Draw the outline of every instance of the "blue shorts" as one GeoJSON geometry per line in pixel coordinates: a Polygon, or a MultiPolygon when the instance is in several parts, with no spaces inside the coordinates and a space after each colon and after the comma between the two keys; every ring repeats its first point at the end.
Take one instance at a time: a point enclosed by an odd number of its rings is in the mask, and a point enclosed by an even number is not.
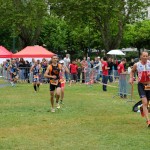
{"type": "Polygon", "coordinates": [[[33,82],[40,82],[40,79],[39,75],[33,75],[33,82]]]}

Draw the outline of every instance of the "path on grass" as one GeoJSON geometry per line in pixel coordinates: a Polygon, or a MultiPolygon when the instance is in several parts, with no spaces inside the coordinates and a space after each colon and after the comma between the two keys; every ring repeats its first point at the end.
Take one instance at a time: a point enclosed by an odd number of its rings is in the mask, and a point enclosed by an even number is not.
{"type": "Polygon", "coordinates": [[[0,88],[8,86],[10,86],[10,84],[6,83],[8,84],[0,84],[0,88]]]}

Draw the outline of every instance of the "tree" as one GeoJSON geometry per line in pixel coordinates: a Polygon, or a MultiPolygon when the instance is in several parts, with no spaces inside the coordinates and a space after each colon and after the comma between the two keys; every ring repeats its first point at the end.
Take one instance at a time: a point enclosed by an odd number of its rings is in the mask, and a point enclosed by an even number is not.
{"type": "Polygon", "coordinates": [[[140,21],[133,24],[128,24],[126,27],[123,38],[122,47],[134,47],[138,48],[139,52],[140,52],[141,47],[143,49],[149,49],[150,41],[150,20],[143,20],[145,21],[140,21]]]}
{"type": "Polygon", "coordinates": [[[64,20],[57,17],[58,16],[50,15],[52,16],[47,16],[44,21],[42,31],[40,36],[39,43],[43,45],[44,44],[49,49],[51,49],[58,54],[59,53],[63,53],[63,52],[67,47],[66,48],[67,32],[67,28],[68,26],[64,20]]]}
{"type": "Polygon", "coordinates": [[[104,47],[107,50],[118,48],[119,48],[123,35],[123,33],[126,23],[133,22],[138,19],[146,17],[145,16],[145,11],[148,5],[149,5],[148,0],[116,0],[118,1],[110,0],[83,0],[85,1],[77,0],[57,0],[55,4],[54,3],[52,7],[55,11],[60,17],[64,16],[64,18],[74,26],[83,21],[86,25],[87,24],[91,23],[90,27],[92,28],[96,28],[98,33],[99,31],[101,36],[101,37],[103,41],[104,47]]]}
{"type": "Polygon", "coordinates": [[[47,15],[47,5],[45,1],[45,0],[21,0],[8,0],[6,1],[2,0],[0,4],[1,4],[0,9],[0,13],[2,14],[0,18],[2,22],[1,27],[5,27],[5,26],[9,27],[12,31],[12,35],[13,37],[17,37],[18,36],[20,41],[20,45],[21,47],[25,47],[29,45],[34,45],[36,44],[40,34],[43,22],[44,17],[47,15]]]}

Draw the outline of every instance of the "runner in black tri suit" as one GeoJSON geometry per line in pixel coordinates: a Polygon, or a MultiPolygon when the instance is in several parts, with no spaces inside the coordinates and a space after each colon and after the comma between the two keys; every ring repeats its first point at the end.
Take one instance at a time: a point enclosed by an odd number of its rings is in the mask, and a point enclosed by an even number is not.
{"type": "Polygon", "coordinates": [[[59,56],[55,55],[52,57],[52,61],[51,59],[52,63],[47,67],[47,69],[44,75],[44,76],[50,79],[50,91],[51,99],[50,97],[51,105],[51,112],[55,112],[54,103],[54,94],[56,88],[56,106],[58,110],[60,108],[59,101],[60,96],[61,92],[61,88],[60,75],[59,77],[60,71],[62,68],[61,64],[58,64],[58,57],[59,56]]]}

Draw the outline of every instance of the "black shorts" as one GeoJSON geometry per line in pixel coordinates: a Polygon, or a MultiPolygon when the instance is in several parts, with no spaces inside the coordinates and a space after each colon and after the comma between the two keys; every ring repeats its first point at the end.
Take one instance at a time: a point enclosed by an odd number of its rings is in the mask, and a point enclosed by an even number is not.
{"type": "Polygon", "coordinates": [[[144,90],[145,87],[144,84],[140,83],[138,83],[138,90],[140,98],[142,98],[146,97],[148,101],[149,99],[150,101],[150,90],[144,90]]]}
{"type": "Polygon", "coordinates": [[[76,81],[77,79],[77,74],[71,74],[71,80],[72,80],[76,81]]]}
{"type": "Polygon", "coordinates": [[[12,79],[14,79],[18,76],[16,75],[18,74],[12,73],[12,79]]]}
{"type": "Polygon", "coordinates": [[[54,91],[56,88],[60,87],[61,89],[61,83],[60,82],[56,85],[50,84],[50,91],[54,91]]]}

